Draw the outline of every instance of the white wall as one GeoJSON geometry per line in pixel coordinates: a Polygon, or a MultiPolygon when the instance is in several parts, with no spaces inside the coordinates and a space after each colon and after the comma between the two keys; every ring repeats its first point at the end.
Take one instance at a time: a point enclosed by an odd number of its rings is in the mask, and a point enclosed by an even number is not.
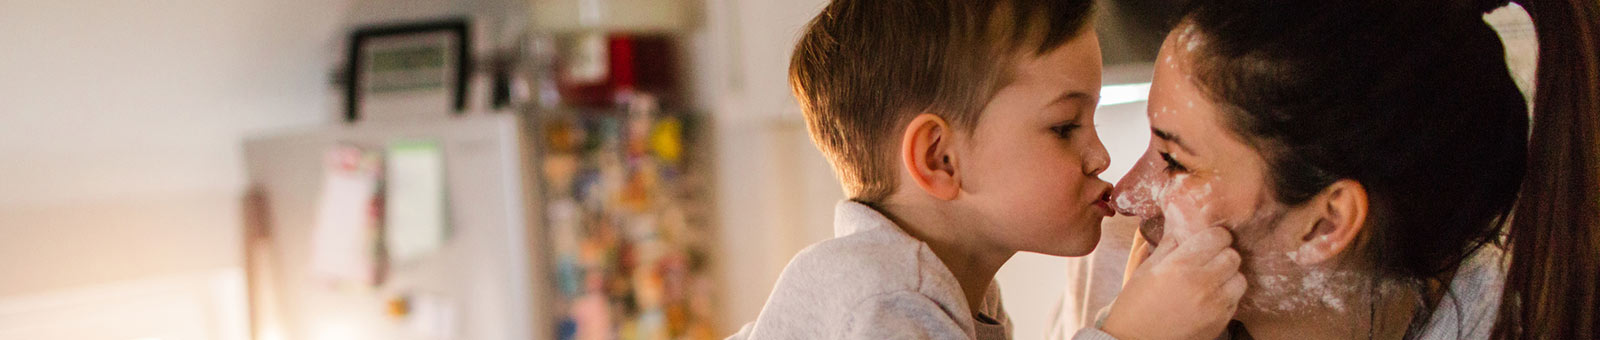
{"type": "Polygon", "coordinates": [[[690,84],[695,101],[711,112],[716,156],[715,182],[720,242],[716,257],[717,279],[722,285],[720,333],[729,334],[756,317],[785,263],[804,246],[831,237],[832,205],[844,196],[824,158],[812,146],[787,85],[786,74],[789,55],[801,27],[822,7],[824,0],[703,0],[703,23],[689,35],[690,84]]]}
{"type": "Polygon", "coordinates": [[[53,290],[47,293],[8,297],[0,300],[0,339],[49,339],[53,340],[100,339],[221,340],[249,340],[243,270],[229,269],[210,272],[169,275],[98,285],[53,290]]]}
{"type": "Polygon", "coordinates": [[[249,133],[328,121],[327,68],[336,57],[331,48],[341,34],[346,1],[216,1],[194,0],[142,1],[92,1],[10,0],[0,2],[0,158],[0,279],[0,297],[168,274],[210,271],[239,264],[238,199],[245,184],[240,156],[240,140],[249,133]]]}

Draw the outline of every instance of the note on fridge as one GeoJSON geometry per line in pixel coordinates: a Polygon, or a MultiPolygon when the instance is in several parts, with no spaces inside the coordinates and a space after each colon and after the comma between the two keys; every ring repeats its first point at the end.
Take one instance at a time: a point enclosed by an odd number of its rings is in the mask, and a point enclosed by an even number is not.
{"type": "Polygon", "coordinates": [[[384,240],[391,265],[406,265],[436,251],[448,236],[445,174],[443,153],[439,143],[432,141],[403,141],[391,143],[388,147],[386,161],[384,222],[385,222],[384,240]]]}
{"type": "Polygon", "coordinates": [[[324,154],[323,177],[318,211],[312,237],[311,269],[316,276],[337,286],[350,286],[371,285],[376,283],[377,260],[373,254],[376,246],[377,222],[376,202],[380,167],[380,155],[349,145],[339,145],[330,149],[324,154]]]}

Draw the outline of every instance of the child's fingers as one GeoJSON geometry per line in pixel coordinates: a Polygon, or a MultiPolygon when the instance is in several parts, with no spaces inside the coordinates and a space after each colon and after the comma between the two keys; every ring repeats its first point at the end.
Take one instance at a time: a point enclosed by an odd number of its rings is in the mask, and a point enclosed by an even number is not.
{"type": "Polygon", "coordinates": [[[1182,255],[1178,258],[1186,258],[1204,262],[1192,263],[1196,265],[1202,265],[1207,262],[1219,252],[1231,245],[1233,236],[1224,227],[1209,227],[1190,236],[1177,249],[1173,251],[1175,255],[1182,255]]]}
{"type": "Polygon", "coordinates": [[[1150,253],[1149,257],[1145,259],[1144,263],[1162,263],[1185,242],[1178,238],[1170,237],[1165,240],[1156,246],[1153,252],[1150,253]]]}
{"type": "Polygon", "coordinates": [[[1235,272],[1233,276],[1226,281],[1222,286],[1222,297],[1226,299],[1227,314],[1231,315],[1236,310],[1243,295],[1248,288],[1248,281],[1242,273],[1235,272]]]}
{"type": "Polygon", "coordinates": [[[1239,273],[1241,258],[1239,254],[1236,250],[1229,248],[1225,248],[1218,253],[1203,267],[1205,272],[1212,275],[1212,278],[1215,278],[1217,283],[1223,283],[1235,274],[1239,273]]]}
{"type": "Polygon", "coordinates": [[[1248,281],[1242,273],[1234,272],[1230,278],[1223,284],[1222,289],[1225,297],[1231,300],[1236,301],[1240,299],[1248,287],[1248,281]]]}

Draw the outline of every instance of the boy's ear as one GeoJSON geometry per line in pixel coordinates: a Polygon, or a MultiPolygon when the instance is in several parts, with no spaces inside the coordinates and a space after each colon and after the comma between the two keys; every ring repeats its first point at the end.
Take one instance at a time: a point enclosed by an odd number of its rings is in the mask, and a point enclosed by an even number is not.
{"type": "Polygon", "coordinates": [[[924,113],[913,118],[905,129],[900,145],[898,156],[915,184],[930,195],[945,200],[951,200],[955,198],[960,189],[960,179],[958,171],[956,155],[952,152],[952,131],[944,119],[934,114],[924,113]]]}
{"type": "Polygon", "coordinates": [[[1291,260],[1303,265],[1317,264],[1333,259],[1354,244],[1366,224],[1369,205],[1367,193],[1363,186],[1357,181],[1345,179],[1337,181],[1328,187],[1310,202],[1315,218],[1313,224],[1299,232],[1297,240],[1298,246],[1292,254],[1291,260]]]}

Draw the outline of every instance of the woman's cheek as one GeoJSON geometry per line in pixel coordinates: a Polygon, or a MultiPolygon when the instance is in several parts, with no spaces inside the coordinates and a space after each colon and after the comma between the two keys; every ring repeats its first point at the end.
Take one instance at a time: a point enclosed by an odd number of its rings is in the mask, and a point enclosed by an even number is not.
{"type": "Polygon", "coordinates": [[[1165,219],[1165,230],[1166,236],[1178,239],[1184,239],[1199,231],[1216,224],[1213,191],[1210,183],[1197,180],[1186,174],[1180,174],[1172,177],[1168,184],[1162,192],[1160,198],[1162,215],[1165,219]]]}

